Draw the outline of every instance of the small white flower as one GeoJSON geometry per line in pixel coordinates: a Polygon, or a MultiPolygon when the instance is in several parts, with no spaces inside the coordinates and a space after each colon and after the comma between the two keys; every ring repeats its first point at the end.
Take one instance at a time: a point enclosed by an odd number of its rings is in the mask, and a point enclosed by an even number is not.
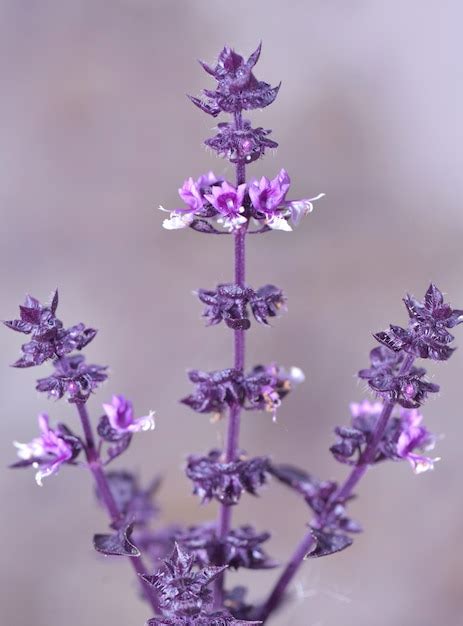
{"type": "Polygon", "coordinates": [[[285,218],[281,216],[274,216],[268,220],[267,224],[271,229],[276,230],[280,230],[288,232],[292,231],[293,229],[285,218]]]}
{"type": "Polygon", "coordinates": [[[307,215],[312,212],[314,207],[313,202],[317,201],[326,195],[325,193],[321,193],[315,197],[311,198],[288,202],[286,206],[289,210],[293,224],[298,225],[302,217],[307,215]]]}
{"type": "Polygon", "coordinates": [[[143,431],[147,431],[156,429],[155,428],[155,411],[149,411],[149,414],[136,420],[137,424],[140,426],[140,430],[143,431]]]}
{"type": "MultiPolygon", "coordinates": [[[[165,229],[169,230],[182,229],[188,227],[192,223],[194,219],[194,215],[190,213],[181,213],[173,211],[174,212],[170,212],[170,217],[164,220],[162,225],[165,229]]],[[[160,210],[164,210],[161,206],[160,210]]]]}
{"type": "Polygon", "coordinates": [[[217,219],[217,222],[222,225],[226,229],[227,229],[231,232],[240,228],[242,224],[246,223],[247,221],[246,217],[240,215],[235,217],[221,217],[217,219]]]}

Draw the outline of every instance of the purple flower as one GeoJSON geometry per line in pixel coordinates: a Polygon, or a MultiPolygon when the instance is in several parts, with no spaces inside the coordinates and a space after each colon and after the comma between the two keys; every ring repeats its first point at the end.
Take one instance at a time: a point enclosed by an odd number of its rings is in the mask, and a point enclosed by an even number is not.
{"type": "MultiPolygon", "coordinates": [[[[361,403],[352,403],[350,407],[352,418],[352,427],[336,427],[335,432],[338,438],[335,444],[331,446],[330,450],[338,461],[351,465],[355,465],[361,460],[363,453],[371,438],[383,409],[383,402],[378,402],[372,403],[368,400],[365,400],[361,403]]],[[[378,462],[387,458],[380,449],[380,444],[373,462],[378,462]]]]}
{"type": "MultiPolygon", "coordinates": [[[[170,230],[188,227],[192,222],[195,214],[200,212],[203,206],[204,201],[197,183],[191,177],[185,181],[183,185],[179,190],[179,195],[188,207],[187,209],[177,209],[170,212],[170,217],[163,222],[163,228],[170,230]]],[[[165,210],[161,205],[160,209],[165,210]]]]}
{"type": "Polygon", "coordinates": [[[224,181],[223,177],[219,177],[215,175],[213,171],[210,171],[205,174],[200,175],[196,182],[196,185],[199,190],[202,198],[204,194],[210,191],[211,187],[214,185],[220,184],[224,181]]]}
{"type": "Polygon", "coordinates": [[[104,413],[110,428],[119,434],[135,433],[141,431],[154,430],[155,426],[154,415],[154,411],[150,411],[148,416],[134,418],[133,409],[133,404],[122,395],[114,395],[110,403],[103,404],[104,413]]]}
{"type": "MultiPolygon", "coordinates": [[[[265,217],[269,222],[276,218],[279,213],[290,186],[290,177],[283,168],[278,175],[272,180],[263,176],[259,181],[255,180],[249,184],[249,193],[256,217],[265,217]]],[[[287,224],[283,229],[291,229],[287,224]]]]}
{"type": "Polygon", "coordinates": [[[434,464],[440,458],[431,458],[422,454],[417,454],[415,450],[430,450],[434,448],[435,442],[435,437],[421,424],[423,417],[416,409],[406,411],[402,409],[400,420],[401,431],[397,443],[397,455],[410,463],[415,473],[418,474],[434,468],[434,464]]]}
{"type": "Polygon", "coordinates": [[[78,438],[72,435],[68,429],[60,424],[55,431],[49,427],[49,416],[42,412],[38,417],[39,428],[41,432],[40,436],[27,443],[14,442],[18,455],[21,460],[12,467],[22,467],[31,465],[37,470],[35,478],[38,485],[42,486],[43,479],[53,474],[57,473],[61,465],[72,462],[76,458],[80,451],[82,446],[78,438]]]}
{"type": "Polygon", "coordinates": [[[296,226],[298,224],[302,216],[310,213],[313,209],[313,201],[318,200],[326,194],[319,194],[316,198],[304,199],[287,202],[285,198],[290,186],[290,177],[283,168],[280,172],[272,181],[263,176],[259,181],[255,180],[249,184],[249,194],[253,208],[253,217],[258,220],[263,220],[268,227],[272,229],[289,231],[293,230],[288,221],[289,217],[296,226]]]}
{"type": "Polygon", "coordinates": [[[213,564],[222,564],[234,569],[244,568],[251,569],[267,569],[276,567],[277,563],[267,556],[261,546],[265,542],[271,537],[268,532],[257,533],[253,527],[248,525],[239,527],[232,530],[222,539],[218,538],[215,524],[202,524],[204,525],[191,527],[176,536],[176,541],[190,553],[194,555],[196,563],[200,566],[205,566],[213,564]]]}
{"type": "Polygon", "coordinates": [[[214,172],[210,171],[206,174],[202,175],[195,181],[191,177],[185,181],[182,187],[178,190],[181,198],[189,208],[181,208],[170,211],[161,206],[159,208],[170,213],[170,217],[163,221],[163,227],[168,230],[173,230],[183,228],[190,226],[194,223],[197,216],[204,217],[213,217],[217,211],[210,206],[205,198],[205,193],[210,193],[213,186],[220,185],[224,179],[215,176],[214,172]]]}
{"type": "Polygon", "coordinates": [[[264,155],[266,148],[275,149],[279,145],[275,142],[267,137],[272,131],[261,128],[252,128],[249,120],[243,120],[242,128],[236,128],[234,123],[224,122],[218,124],[218,133],[213,137],[206,140],[205,144],[209,147],[217,152],[219,156],[228,158],[231,163],[236,163],[240,161],[244,161],[250,163],[258,159],[264,155]]]}
{"type": "Polygon", "coordinates": [[[404,351],[422,358],[430,358],[434,360],[447,360],[455,350],[449,345],[455,338],[447,329],[452,328],[463,321],[463,310],[453,310],[450,305],[444,302],[442,292],[432,283],[427,291],[423,303],[408,295],[404,300],[410,319],[407,329],[391,324],[389,329],[375,334],[375,338],[386,346],[395,351],[404,351]]]}
{"type": "MultiPolygon", "coordinates": [[[[433,468],[433,464],[436,460],[417,453],[417,451],[433,449],[435,442],[435,437],[421,424],[423,417],[417,409],[409,409],[401,408],[397,415],[390,418],[379,443],[372,463],[377,463],[388,459],[395,461],[406,459],[410,462],[415,472],[419,473],[433,468]]],[[[383,408],[382,402],[373,403],[365,400],[361,403],[351,403],[351,409],[352,419],[350,427],[337,427],[335,431],[338,437],[337,441],[330,449],[337,460],[350,465],[355,465],[362,461],[363,454],[371,441],[383,408]]]]}
{"type": "Polygon", "coordinates": [[[90,395],[99,385],[107,379],[106,367],[97,365],[89,365],[85,363],[85,359],[83,355],[75,355],[59,358],[54,363],[55,372],[49,377],[37,380],[36,389],[41,392],[47,392],[49,396],[55,399],[60,399],[66,394],[68,394],[68,401],[72,403],[85,403],[88,399],[90,395]]]}
{"type": "Polygon", "coordinates": [[[261,457],[246,459],[242,454],[236,462],[226,462],[220,450],[213,450],[206,456],[190,455],[187,460],[186,475],[192,481],[194,486],[193,493],[199,496],[204,503],[214,499],[228,506],[237,504],[243,492],[256,495],[259,488],[266,482],[269,465],[268,459],[261,457]]]}
{"type": "Polygon", "coordinates": [[[84,324],[79,324],[65,329],[61,320],[56,317],[56,312],[58,305],[58,292],[54,291],[50,306],[44,306],[36,299],[28,295],[24,305],[20,307],[20,319],[5,321],[5,325],[15,331],[31,335],[31,340],[22,346],[23,356],[14,363],[14,367],[29,367],[42,364],[46,360],[66,355],[75,350],[81,350],[91,342],[95,336],[97,331],[90,328],[86,328],[84,324]]]}
{"type": "Polygon", "coordinates": [[[193,212],[197,212],[201,210],[203,205],[203,199],[200,193],[200,186],[197,182],[195,183],[191,177],[186,180],[181,188],[179,188],[178,192],[181,198],[193,212]]]}
{"type": "Polygon", "coordinates": [[[231,231],[240,228],[242,224],[246,223],[247,219],[243,214],[245,210],[243,206],[243,202],[246,189],[246,184],[239,185],[237,188],[225,181],[219,186],[212,186],[210,194],[205,194],[205,197],[217,211],[222,216],[216,221],[231,231]]]}
{"type": "Polygon", "coordinates": [[[218,84],[216,90],[204,90],[206,100],[190,96],[190,100],[203,111],[215,117],[221,112],[237,113],[243,110],[260,109],[269,105],[275,100],[280,86],[272,88],[269,84],[257,80],[251,71],[259,59],[261,49],[261,45],[252,53],[246,62],[241,56],[228,47],[224,48],[220,54],[216,66],[212,67],[202,61],[201,64],[207,73],[214,77],[218,84]]]}

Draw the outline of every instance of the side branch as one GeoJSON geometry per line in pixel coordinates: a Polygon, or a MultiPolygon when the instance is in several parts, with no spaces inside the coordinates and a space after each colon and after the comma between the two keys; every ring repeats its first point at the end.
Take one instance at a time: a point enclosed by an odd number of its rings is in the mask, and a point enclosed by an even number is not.
{"type": "MultiPolygon", "coordinates": [[[[120,521],[120,514],[115,500],[111,492],[107,478],[102,466],[100,455],[95,445],[95,441],[86,405],[82,403],[76,404],[84,433],[85,437],[85,450],[89,469],[92,474],[101,499],[109,515],[112,524],[117,525],[120,521]]],[[[155,612],[159,610],[157,598],[150,585],[139,577],[148,573],[140,556],[136,558],[129,558],[130,563],[135,572],[140,583],[144,597],[146,598],[155,612]]]]}
{"type": "MultiPolygon", "coordinates": [[[[383,408],[370,442],[358,463],[352,470],[343,483],[328,502],[326,508],[318,518],[321,527],[336,505],[345,502],[351,496],[355,487],[365,474],[376,456],[377,450],[390,418],[396,402],[391,400],[384,403],[383,408]]],[[[315,540],[310,529],[298,545],[294,553],[263,606],[258,614],[258,618],[264,622],[280,606],[288,587],[313,545],[315,540]]],[[[400,375],[406,375],[411,369],[415,359],[414,355],[407,355],[400,370],[400,375]]]]}

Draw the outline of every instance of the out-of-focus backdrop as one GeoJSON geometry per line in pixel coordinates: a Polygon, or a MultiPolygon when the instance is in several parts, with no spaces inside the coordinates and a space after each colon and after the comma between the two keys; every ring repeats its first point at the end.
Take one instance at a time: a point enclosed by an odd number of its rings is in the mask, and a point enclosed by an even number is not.
{"type": "MultiPolygon", "coordinates": [[[[262,38],[263,50],[256,76],[282,88],[275,105],[250,117],[272,131],[281,148],[250,168],[251,175],[274,175],[284,165],[293,179],[291,196],[328,194],[294,234],[276,233],[249,240],[249,284],[258,286],[270,281],[286,289],[290,310],[270,329],[254,326],[249,335],[248,363],[274,360],[303,367],[308,381],[284,402],[277,425],[265,414],[248,414],[243,421],[243,445],[249,452],[299,464],[326,478],[343,474],[328,452],[334,426],[347,420],[349,402],[365,395],[354,374],[367,364],[373,331],[407,318],[401,299],[407,290],[420,297],[433,279],[456,305],[463,306],[461,112],[463,108],[461,2],[304,0],[278,1],[84,0],[3,0],[0,4],[0,240],[1,318],[12,318],[27,291],[44,300],[56,285],[61,289],[60,316],[70,324],[82,320],[101,329],[87,353],[96,362],[111,365],[111,379],[90,404],[94,410],[115,391],[133,398],[139,414],[156,408],[159,422],[155,433],[137,437],[121,462],[147,478],[160,471],[165,477],[161,498],[165,519],[191,522],[215,516],[215,506],[199,507],[182,472],[183,458],[190,452],[205,452],[220,441],[224,430],[176,403],[190,388],[184,373],[187,367],[220,368],[230,364],[231,334],[225,327],[204,328],[192,290],[232,279],[232,245],[228,239],[163,230],[157,206],[178,207],[177,189],[185,178],[213,168],[217,174],[231,174],[230,167],[200,146],[215,124],[184,98],[212,84],[195,59],[213,60],[225,42],[248,55],[262,38]]],[[[271,623],[298,626],[462,625],[463,621],[463,499],[461,469],[463,349],[447,364],[430,368],[442,388],[441,398],[427,402],[425,413],[428,426],[444,436],[439,443],[440,462],[434,473],[415,477],[406,463],[379,467],[369,473],[351,510],[367,530],[349,550],[335,557],[305,563],[297,583],[298,601],[271,623]]],[[[106,528],[105,515],[94,506],[87,474],[65,468],[39,490],[30,471],[1,471],[1,623],[10,626],[77,626],[103,624],[141,626],[150,613],[134,594],[132,574],[125,562],[100,559],[92,552],[91,535],[106,528]]],[[[15,460],[11,440],[28,441],[36,434],[36,414],[41,408],[77,427],[72,406],[50,403],[34,391],[34,380],[46,370],[17,371],[7,366],[17,358],[21,337],[5,330],[0,333],[1,466],[15,460]]],[[[258,499],[245,498],[235,518],[275,532],[268,550],[282,561],[300,538],[308,519],[304,504],[274,484],[258,499]]],[[[262,597],[277,573],[246,575],[253,597],[262,597]]]]}

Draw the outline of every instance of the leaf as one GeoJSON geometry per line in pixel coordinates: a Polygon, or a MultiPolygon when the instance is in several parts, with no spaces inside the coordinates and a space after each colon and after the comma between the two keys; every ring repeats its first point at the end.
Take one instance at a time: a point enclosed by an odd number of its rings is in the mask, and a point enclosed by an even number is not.
{"type": "Polygon", "coordinates": [[[346,535],[335,533],[329,533],[312,528],[311,533],[315,541],[312,548],[305,558],[307,559],[312,558],[317,558],[334,554],[348,548],[354,541],[346,535]]]}
{"type": "Polygon", "coordinates": [[[254,52],[250,55],[247,61],[247,64],[249,68],[251,68],[255,66],[259,59],[261,52],[262,46],[262,42],[260,42],[258,46],[254,52]]]}
{"type": "Polygon", "coordinates": [[[114,534],[98,534],[94,535],[93,542],[96,551],[106,555],[117,556],[139,557],[141,554],[139,550],[130,540],[133,528],[133,522],[126,524],[114,534]]]}
{"type": "Polygon", "coordinates": [[[212,103],[205,102],[198,98],[193,96],[187,95],[191,102],[194,104],[204,112],[214,117],[215,117],[221,112],[220,108],[212,103]]]}
{"type": "Polygon", "coordinates": [[[20,308],[21,319],[26,322],[35,325],[39,324],[41,315],[41,312],[40,308],[36,308],[20,305],[19,310],[20,308]]]}
{"type": "Polygon", "coordinates": [[[32,330],[32,326],[31,323],[21,320],[10,320],[8,321],[3,321],[4,325],[13,330],[19,332],[26,334],[30,334],[32,330]]]}
{"type": "Polygon", "coordinates": [[[24,357],[19,358],[16,362],[12,364],[12,367],[21,368],[26,368],[34,366],[35,364],[34,362],[24,357]]]}
{"type": "Polygon", "coordinates": [[[52,314],[55,315],[56,311],[58,306],[59,300],[58,290],[56,289],[53,293],[51,302],[50,307],[52,314]]]}

